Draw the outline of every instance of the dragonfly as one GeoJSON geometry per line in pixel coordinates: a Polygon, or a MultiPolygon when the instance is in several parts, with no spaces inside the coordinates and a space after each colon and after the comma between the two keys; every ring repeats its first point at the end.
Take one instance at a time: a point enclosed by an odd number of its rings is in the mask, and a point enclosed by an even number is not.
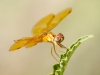
{"type": "Polygon", "coordinates": [[[58,25],[67,15],[71,13],[72,9],[73,8],[68,7],[70,8],[68,8],[64,10],[63,10],[57,14],[56,15],[52,14],[50,14],[41,19],[40,21],[36,23],[32,29],[32,32],[33,36],[31,37],[24,37],[20,39],[16,40],[14,40],[14,44],[10,47],[9,51],[13,51],[18,50],[23,47],[29,48],[38,44],[38,43],[47,42],[52,43],[51,51],[51,55],[53,56],[55,60],[57,60],[53,54],[52,52],[54,49],[55,54],[59,57],[59,56],[56,51],[59,50],[57,48],[59,47],[67,49],[64,45],[61,44],[61,43],[64,39],[64,35],[62,33],[58,33],[57,35],[52,32],[49,32],[58,25]]]}

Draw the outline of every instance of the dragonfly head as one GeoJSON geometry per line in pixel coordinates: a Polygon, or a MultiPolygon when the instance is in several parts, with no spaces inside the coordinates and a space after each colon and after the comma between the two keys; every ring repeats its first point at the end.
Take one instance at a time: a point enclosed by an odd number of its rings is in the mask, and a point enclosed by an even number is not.
{"type": "Polygon", "coordinates": [[[56,35],[54,39],[55,43],[62,48],[68,49],[63,45],[61,43],[64,39],[64,37],[62,33],[60,33],[56,35]]]}
{"type": "Polygon", "coordinates": [[[55,39],[54,40],[59,43],[61,43],[64,39],[64,37],[62,33],[58,33],[55,37],[55,39]]]}

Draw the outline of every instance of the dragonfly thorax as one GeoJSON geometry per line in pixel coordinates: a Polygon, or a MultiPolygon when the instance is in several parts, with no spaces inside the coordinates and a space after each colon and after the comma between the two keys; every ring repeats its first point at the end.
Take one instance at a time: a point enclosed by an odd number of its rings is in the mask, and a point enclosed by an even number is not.
{"type": "Polygon", "coordinates": [[[55,35],[51,32],[49,32],[44,35],[46,36],[43,36],[43,41],[46,42],[52,42],[52,43],[56,42],[61,43],[64,39],[64,37],[62,33],[60,33],[56,35],[55,35]]]}
{"type": "Polygon", "coordinates": [[[43,41],[46,42],[54,42],[55,35],[51,32],[50,32],[46,33],[47,34],[43,37],[43,41]]]}

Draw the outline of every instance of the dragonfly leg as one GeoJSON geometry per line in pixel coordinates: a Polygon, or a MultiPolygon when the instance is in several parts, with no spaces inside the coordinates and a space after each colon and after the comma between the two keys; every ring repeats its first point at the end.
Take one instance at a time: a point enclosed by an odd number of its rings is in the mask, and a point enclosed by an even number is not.
{"type": "Polygon", "coordinates": [[[65,47],[65,46],[60,43],[56,43],[62,48],[68,49],[65,47]]]}
{"type": "Polygon", "coordinates": [[[51,54],[56,61],[59,62],[54,56],[52,53],[52,46],[51,49],[51,54]]]}
{"type": "Polygon", "coordinates": [[[60,58],[60,57],[57,53],[56,51],[55,44],[53,44],[54,51],[56,55],[60,58]]]}
{"type": "Polygon", "coordinates": [[[66,53],[64,51],[57,49],[59,52],[66,53]]]}
{"type": "MultiPolygon", "coordinates": [[[[57,41],[58,47],[59,45],[62,49],[63,48],[67,49],[65,46],[58,42],[57,41]]],[[[66,52],[56,49],[60,52],[64,53],[66,52]]]]}

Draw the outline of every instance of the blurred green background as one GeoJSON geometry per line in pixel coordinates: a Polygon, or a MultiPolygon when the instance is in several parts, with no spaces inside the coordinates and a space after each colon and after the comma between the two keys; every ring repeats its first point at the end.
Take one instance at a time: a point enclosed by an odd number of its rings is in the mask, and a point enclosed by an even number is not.
{"type": "Polygon", "coordinates": [[[10,46],[14,43],[13,40],[19,39],[23,37],[25,37],[32,36],[31,31],[32,27],[42,18],[47,15],[51,13],[53,13],[55,14],[66,8],[71,7],[73,8],[72,13],[65,18],[56,28],[51,31],[54,32],[56,34],[60,32],[64,34],[65,38],[64,42],[62,43],[67,47],[68,47],[80,37],[86,35],[88,35],[93,34],[95,37],[84,42],[79,47],[72,56],[69,62],[66,70],[64,75],[100,75],[100,0],[0,0],[0,75],[47,75],[47,74],[52,72],[52,65],[56,63],[57,63],[54,59],[50,54],[50,49],[52,44],[48,43],[41,43],[31,48],[25,49],[27,48],[21,48],[21,49],[17,51],[9,52],[9,50],[10,46]]]}

